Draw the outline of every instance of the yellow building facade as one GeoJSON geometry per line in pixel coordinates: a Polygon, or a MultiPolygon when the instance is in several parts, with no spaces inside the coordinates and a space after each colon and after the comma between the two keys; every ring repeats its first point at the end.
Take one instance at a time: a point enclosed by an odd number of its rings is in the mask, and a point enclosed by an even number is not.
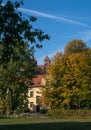
{"type": "Polygon", "coordinates": [[[45,80],[47,69],[46,71],[47,67],[47,66],[50,62],[50,60],[48,56],[46,56],[44,60],[44,65],[42,65],[38,66],[39,70],[40,70],[40,74],[36,75],[35,79],[34,77],[33,80],[33,85],[28,88],[28,107],[30,111],[35,113],[40,112],[40,111],[43,107],[42,91],[42,89],[44,88],[40,87],[45,85],[45,80]]]}

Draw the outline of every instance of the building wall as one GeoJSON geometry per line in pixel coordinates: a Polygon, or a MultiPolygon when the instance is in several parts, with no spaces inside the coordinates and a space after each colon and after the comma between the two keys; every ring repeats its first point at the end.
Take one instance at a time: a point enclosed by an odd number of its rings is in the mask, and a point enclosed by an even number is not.
{"type": "Polygon", "coordinates": [[[47,65],[51,63],[51,62],[48,56],[46,56],[44,60],[44,65],[42,65],[38,66],[38,69],[37,74],[35,78],[33,78],[33,83],[34,85],[28,89],[28,108],[33,112],[37,112],[42,108],[43,102],[41,98],[42,98],[42,94],[41,91],[42,91],[40,87],[41,85],[44,86],[45,86],[45,79],[47,71],[47,65]]]}
{"type": "Polygon", "coordinates": [[[38,112],[42,106],[41,98],[42,94],[41,93],[41,89],[38,87],[31,87],[33,88],[29,88],[28,91],[28,108],[33,112],[38,112]]]}

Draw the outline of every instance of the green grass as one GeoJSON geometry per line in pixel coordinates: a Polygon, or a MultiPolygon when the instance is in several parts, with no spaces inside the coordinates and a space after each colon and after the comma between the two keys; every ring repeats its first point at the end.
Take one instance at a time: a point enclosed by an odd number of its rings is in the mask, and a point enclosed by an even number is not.
{"type": "Polygon", "coordinates": [[[36,117],[38,118],[32,118],[27,117],[23,118],[12,118],[12,119],[10,118],[0,119],[0,130],[91,130],[91,119],[70,119],[54,118],[40,118],[36,117]]]}

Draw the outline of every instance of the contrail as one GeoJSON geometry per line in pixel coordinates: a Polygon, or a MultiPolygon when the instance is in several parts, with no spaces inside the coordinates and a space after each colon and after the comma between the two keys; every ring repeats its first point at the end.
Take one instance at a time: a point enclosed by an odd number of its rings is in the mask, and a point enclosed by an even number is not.
{"type": "MultiPolygon", "coordinates": [[[[81,22],[70,19],[65,18],[56,16],[49,14],[48,14],[34,10],[27,9],[23,8],[19,8],[20,11],[30,14],[33,14],[38,16],[47,18],[56,20],[57,21],[64,22],[65,23],[78,25],[86,27],[90,27],[88,25],[81,22]]],[[[3,4],[2,4],[3,6],[5,5],[3,4]]]]}
{"type": "Polygon", "coordinates": [[[36,15],[42,17],[48,18],[51,19],[62,22],[70,24],[81,25],[79,26],[90,27],[88,25],[81,22],[70,19],[65,18],[61,17],[59,17],[49,14],[37,11],[23,8],[19,8],[20,11],[30,14],[36,15]]]}

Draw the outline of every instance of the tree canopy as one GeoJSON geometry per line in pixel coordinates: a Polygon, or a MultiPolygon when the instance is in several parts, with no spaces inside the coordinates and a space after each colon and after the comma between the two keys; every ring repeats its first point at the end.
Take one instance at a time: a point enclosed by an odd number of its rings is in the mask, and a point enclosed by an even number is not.
{"type": "Polygon", "coordinates": [[[91,50],[89,47],[88,50],[86,46],[81,40],[81,45],[84,45],[82,46],[78,45],[78,43],[76,40],[74,43],[74,41],[69,44],[69,42],[66,47],[68,47],[65,53],[67,54],[56,53],[51,63],[48,67],[48,72],[46,78],[46,86],[43,95],[45,100],[44,100],[46,105],[48,105],[51,109],[54,108],[59,109],[57,108],[72,109],[90,109],[91,107],[91,50]],[[72,51],[70,50],[72,49],[72,51]],[[76,47],[78,48],[75,48],[76,47]],[[71,51],[71,54],[70,52],[71,51]]]}
{"type": "Polygon", "coordinates": [[[73,54],[85,51],[87,50],[87,47],[85,42],[81,40],[72,40],[72,41],[68,43],[65,47],[64,52],[64,54],[73,54]]]}
{"type": "Polygon", "coordinates": [[[35,74],[36,66],[34,58],[34,53],[36,49],[37,48],[41,48],[42,46],[42,41],[47,40],[49,40],[49,36],[46,34],[40,29],[33,27],[31,23],[36,22],[37,18],[32,16],[28,18],[25,18],[21,12],[19,12],[18,8],[22,5],[22,1],[19,2],[19,1],[12,2],[11,0],[8,0],[4,6],[2,1],[0,1],[0,104],[2,100],[2,104],[1,109],[5,112],[6,110],[7,114],[10,114],[12,111],[17,110],[21,110],[22,108],[26,109],[27,107],[27,97],[28,83],[31,84],[32,84],[32,78],[33,78],[35,74]]]}

